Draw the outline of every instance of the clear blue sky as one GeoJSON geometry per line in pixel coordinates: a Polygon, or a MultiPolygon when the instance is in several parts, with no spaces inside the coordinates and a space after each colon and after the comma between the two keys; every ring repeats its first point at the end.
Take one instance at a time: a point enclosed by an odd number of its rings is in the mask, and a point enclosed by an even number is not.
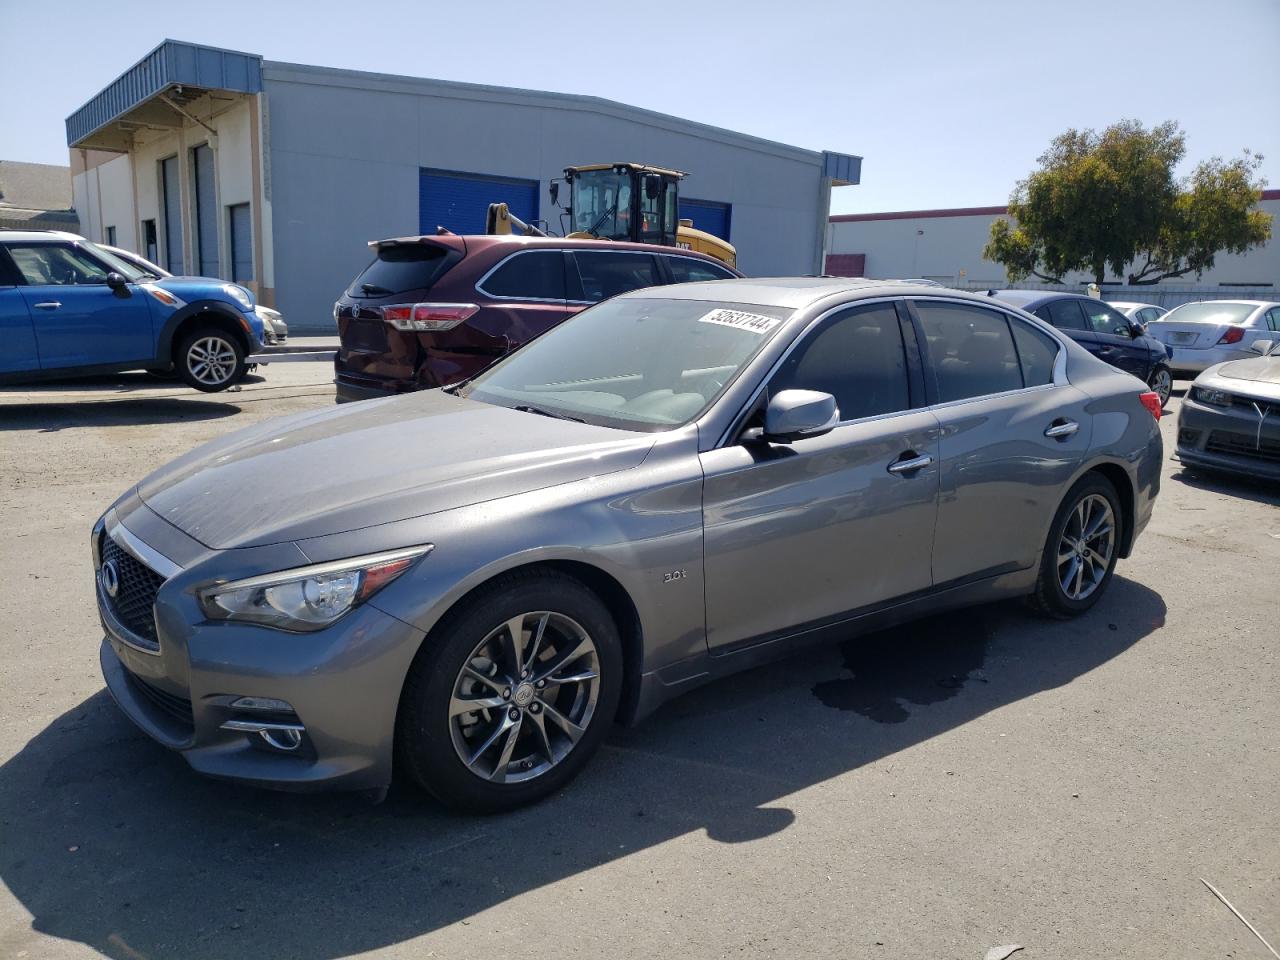
{"type": "Polygon", "coordinates": [[[0,159],[67,163],[63,119],[165,37],[249,51],[276,60],[597,95],[812,149],[828,149],[864,156],[863,184],[834,191],[835,213],[1000,204],[1055,134],[1068,127],[1101,127],[1128,116],[1150,124],[1173,118],[1185,128],[1191,161],[1215,155],[1236,156],[1247,146],[1266,156],[1263,171],[1274,188],[1280,185],[1280,0],[1077,0],[1073,3],[994,0],[786,0],[661,4],[484,0],[440,2],[229,0],[207,3],[0,1],[0,33],[7,37],[0,75],[0,159]]]}

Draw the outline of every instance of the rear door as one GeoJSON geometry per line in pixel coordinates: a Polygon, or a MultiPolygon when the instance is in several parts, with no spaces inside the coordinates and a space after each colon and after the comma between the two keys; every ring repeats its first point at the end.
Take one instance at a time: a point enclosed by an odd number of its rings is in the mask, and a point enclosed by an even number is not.
{"type": "Polygon", "coordinates": [[[913,333],[905,315],[889,301],[846,308],[819,322],[787,355],[766,385],[767,395],[795,387],[833,393],[843,420],[831,433],[786,444],[733,443],[703,454],[706,617],[710,647],[719,652],[766,637],[792,633],[799,625],[818,624],[930,587],[930,555],[937,504],[939,431],[936,419],[926,410],[913,333]],[[917,469],[894,473],[889,468],[905,458],[923,460],[917,469]]]}
{"type": "Polygon", "coordinates": [[[11,373],[35,371],[40,367],[33,324],[26,302],[17,283],[18,277],[3,247],[0,247],[0,373],[11,373]]]}
{"type": "Polygon", "coordinates": [[[558,324],[577,311],[568,307],[566,285],[566,259],[563,251],[556,249],[519,251],[503,259],[477,282],[476,289],[488,299],[484,311],[470,326],[491,336],[504,353],[516,348],[558,324]]]}
{"type": "Polygon", "coordinates": [[[148,361],[154,358],[155,343],[147,294],[131,284],[120,295],[105,284],[109,269],[73,244],[56,242],[11,243],[7,248],[24,283],[20,290],[30,312],[42,369],[148,361]]]}
{"type": "Polygon", "coordinates": [[[911,302],[913,314],[924,345],[926,384],[941,431],[939,505],[931,571],[936,586],[1000,575],[1037,564],[1054,513],[1090,441],[1090,420],[1085,408],[1088,398],[1065,380],[1065,364],[1057,363],[1061,345],[1046,332],[1011,314],[971,303],[921,299],[911,302]]]}
{"type": "Polygon", "coordinates": [[[1090,350],[1100,359],[1145,381],[1150,375],[1150,350],[1142,340],[1134,338],[1132,328],[1127,318],[1101,301],[1089,300],[1077,301],[1084,311],[1089,323],[1096,346],[1090,350]]]}

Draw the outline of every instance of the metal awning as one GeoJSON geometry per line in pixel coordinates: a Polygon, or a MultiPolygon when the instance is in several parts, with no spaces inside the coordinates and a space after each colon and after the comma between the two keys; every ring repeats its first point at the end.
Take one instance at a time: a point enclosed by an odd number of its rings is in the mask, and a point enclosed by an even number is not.
{"type": "Polygon", "coordinates": [[[128,149],[131,130],[140,127],[176,127],[182,124],[182,108],[205,94],[217,91],[255,95],[262,91],[261,56],[166,39],[149,53],[66,119],[67,142],[69,147],[124,151],[128,149]]]}
{"type": "Polygon", "coordinates": [[[846,155],[829,151],[823,151],[823,166],[824,176],[830,178],[833,186],[855,185],[860,183],[860,173],[862,158],[857,156],[846,155]]]}

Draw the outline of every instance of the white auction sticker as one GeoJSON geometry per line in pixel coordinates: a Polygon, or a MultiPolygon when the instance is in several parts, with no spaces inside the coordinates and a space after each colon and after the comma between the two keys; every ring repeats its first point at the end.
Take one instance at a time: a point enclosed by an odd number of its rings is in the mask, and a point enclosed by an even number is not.
{"type": "Polygon", "coordinates": [[[722,308],[717,308],[699,318],[698,322],[709,323],[727,326],[760,334],[767,333],[780,323],[779,319],[747,312],[722,308]]]}

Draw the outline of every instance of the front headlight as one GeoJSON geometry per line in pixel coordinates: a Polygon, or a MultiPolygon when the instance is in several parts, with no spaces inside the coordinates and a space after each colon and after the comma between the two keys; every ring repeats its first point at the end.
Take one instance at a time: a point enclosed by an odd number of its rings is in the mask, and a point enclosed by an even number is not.
{"type": "Polygon", "coordinates": [[[1194,399],[1205,404],[1227,407],[1232,405],[1232,395],[1228,392],[1212,388],[1197,386],[1193,386],[1192,392],[1194,399]]]}
{"type": "Polygon", "coordinates": [[[208,619],[250,622],[290,631],[314,631],[326,627],[395,579],[434,548],[427,544],[400,550],[303,567],[235,581],[212,584],[198,591],[200,605],[208,619]]]}
{"type": "Polygon", "coordinates": [[[250,294],[243,288],[234,284],[224,284],[221,289],[225,294],[233,299],[240,305],[243,310],[248,311],[253,310],[253,300],[250,294]]]}

